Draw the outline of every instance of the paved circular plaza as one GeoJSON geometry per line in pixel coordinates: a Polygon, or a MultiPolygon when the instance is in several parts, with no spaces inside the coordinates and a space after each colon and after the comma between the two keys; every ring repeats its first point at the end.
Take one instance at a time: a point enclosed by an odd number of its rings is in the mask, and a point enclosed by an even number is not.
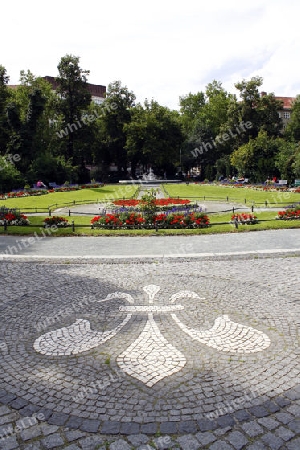
{"type": "Polygon", "coordinates": [[[64,424],[75,427],[86,421],[102,432],[136,433],[141,431],[179,433],[213,428],[225,417],[239,418],[240,414],[251,414],[299,384],[299,362],[300,284],[297,258],[256,259],[176,260],[141,262],[116,262],[66,264],[27,262],[1,262],[3,284],[1,300],[1,390],[21,405],[36,411],[44,411],[47,417],[61,417],[64,424]]]}

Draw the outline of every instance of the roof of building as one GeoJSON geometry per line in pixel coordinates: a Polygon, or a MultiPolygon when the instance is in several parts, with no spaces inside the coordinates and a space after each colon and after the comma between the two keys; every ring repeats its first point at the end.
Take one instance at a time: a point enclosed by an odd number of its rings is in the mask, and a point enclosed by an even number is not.
{"type": "MultiPolygon", "coordinates": [[[[104,98],[106,93],[106,86],[87,83],[87,86],[89,91],[91,95],[95,97],[99,97],[104,98]]],[[[44,79],[50,83],[53,87],[55,90],[58,86],[58,82],[57,82],[55,77],[50,76],[46,76],[42,78],[44,79]]]]}
{"type": "MultiPolygon", "coordinates": [[[[89,91],[92,96],[92,97],[105,98],[106,94],[106,86],[87,83],[87,86],[89,91]]],[[[41,77],[52,85],[53,89],[56,89],[58,86],[58,82],[57,82],[55,77],[49,76],[44,76],[46,77],[41,77]]],[[[9,88],[15,89],[19,87],[21,85],[8,85],[9,88]]]]}
{"type": "Polygon", "coordinates": [[[291,109],[294,101],[296,99],[293,97],[281,97],[275,96],[276,100],[282,101],[283,103],[283,109],[291,109]]]}

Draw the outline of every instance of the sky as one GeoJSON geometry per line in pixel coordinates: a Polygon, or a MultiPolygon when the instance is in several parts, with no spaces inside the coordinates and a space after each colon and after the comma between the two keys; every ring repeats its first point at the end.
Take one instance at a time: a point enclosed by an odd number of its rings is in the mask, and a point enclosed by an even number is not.
{"type": "Polygon", "coordinates": [[[299,0],[110,0],[52,0],[46,3],[39,0],[16,0],[12,2],[3,2],[1,6],[1,25],[2,43],[0,51],[0,64],[6,68],[11,84],[18,84],[21,70],[29,70],[36,76],[58,76],[57,66],[62,56],[70,54],[80,57],[80,68],[91,71],[88,79],[90,83],[108,86],[112,82],[118,80],[136,95],[136,102],[153,99],[159,103],[172,109],[179,109],[179,97],[205,90],[207,84],[217,79],[228,92],[237,94],[234,84],[244,79],[249,80],[256,75],[263,78],[262,91],[271,92],[278,96],[295,96],[300,94],[300,82],[298,58],[300,53],[299,0]]]}

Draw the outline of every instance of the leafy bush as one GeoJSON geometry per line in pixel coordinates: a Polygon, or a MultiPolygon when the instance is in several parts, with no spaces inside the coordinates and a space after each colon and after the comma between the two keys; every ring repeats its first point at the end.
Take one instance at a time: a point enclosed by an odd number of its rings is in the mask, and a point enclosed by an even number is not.
{"type": "Polygon", "coordinates": [[[68,224],[68,220],[60,216],[52,216],[44,219],[44,227],[48,228],[54,225],[58,227],[66,227],[70,224],[68,224]]]}

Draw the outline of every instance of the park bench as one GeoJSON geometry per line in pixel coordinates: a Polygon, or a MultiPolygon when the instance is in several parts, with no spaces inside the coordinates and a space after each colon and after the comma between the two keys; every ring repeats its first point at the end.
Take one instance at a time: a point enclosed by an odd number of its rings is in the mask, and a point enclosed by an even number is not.
{"type": "Polygon", "coordinates": [[[294,186],[295,187],[300,187],[300,179],[295,179],[294,186]]]}

